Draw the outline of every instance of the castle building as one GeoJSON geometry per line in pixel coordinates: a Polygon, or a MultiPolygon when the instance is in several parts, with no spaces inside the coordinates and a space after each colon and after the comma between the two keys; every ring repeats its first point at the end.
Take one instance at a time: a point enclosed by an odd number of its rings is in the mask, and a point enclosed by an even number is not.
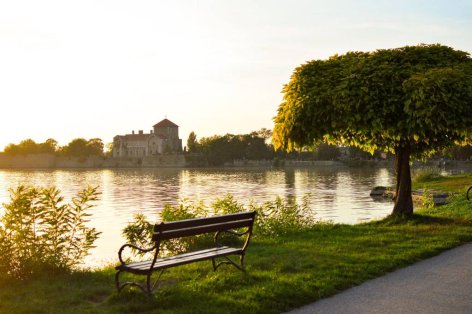
{"type": "Polygon", "coordinates": [[[165,119],[154,125],[152,130],[147,134],[142,131],[144,130],[139,130],[137,134],[132,130],[132,134],[120,135],[115,136],[113,142],[113,157],[140,157],[158,155],[168,153],[178,153],[182,152],[182,141],[179,137],[178,130],[178,125],[167,119],[165,119]]]}

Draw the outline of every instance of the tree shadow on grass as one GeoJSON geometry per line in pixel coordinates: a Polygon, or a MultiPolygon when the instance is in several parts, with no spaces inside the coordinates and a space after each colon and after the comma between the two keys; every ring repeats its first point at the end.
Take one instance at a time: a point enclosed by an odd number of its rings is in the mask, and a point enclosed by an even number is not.
{"type": "Polygon", "coordinates": [[[455,219],[442,217],[418,214],[414,214],[410,216],[398,215],[391,215],[382,220],[376,222],[372,222],[373,225],[382,226],[387,226],[408,225],[442,225],[455,224],[459,222],[455,219]]]}

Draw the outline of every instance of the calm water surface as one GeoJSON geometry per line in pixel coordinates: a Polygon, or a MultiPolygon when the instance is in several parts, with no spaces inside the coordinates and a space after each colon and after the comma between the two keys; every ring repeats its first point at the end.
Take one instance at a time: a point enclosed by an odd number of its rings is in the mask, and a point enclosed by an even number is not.
{"type": "Polygon", "coordinates": [[[92,170],[0,170],[0,203],[9,202],[9,188],[14,188],[19,185],[48,186],[58,186],[67,201],[79,191],[89,185],[98,185],[101,193],[100,199],[92,210],[92,225],[102,232],[90,257],[86,261],[88,265],[97,265],[108,262],[117,262],[117,250],[124,242],[120,232],[132,218],[135,213],[144,213],[150,221],[158,221],[160,211],[166,203],[177,204],[180,199],[200,200],[209,205],[216,199],[231,193],[240,203],[247,204],[252,200],[257,203],[274,200],[278,196],[284,197],[293,196],[299,200],[306,195],[310,199],[312,212],[319,219],[352,224],[384,217],[390,213],[393,205],[389,202],[375,202],[369,195],[371,188],[378,185],[393,185],[394,176],[387,168],[340,168],[322,167],[320,168],[280,169],[146,169],[92,170]]]}

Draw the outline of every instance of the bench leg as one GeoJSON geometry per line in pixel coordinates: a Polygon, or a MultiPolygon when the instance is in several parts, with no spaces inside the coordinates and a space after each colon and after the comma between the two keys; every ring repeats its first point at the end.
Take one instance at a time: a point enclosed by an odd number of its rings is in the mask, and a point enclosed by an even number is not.
{"type": "Polygon", "coordinates": [[[216,265],[215,258],[212,258],[212,263],[214,271],[216,271],[218,267],[222,265],[223,264],[230,264],[234,266],[239,269],[239,270],[244,271],[244,255],[240,255],[240,265],[237,264],[232,260],[228,257],[226,256],[219,257],[222,258],[226,259],[225,260],[220,262],[217,264],[216,265]]]}
{"type": "Polygon", "coordinates": [[[119,269],[115,275],[115,282],[118,294],[123,290],[123,288],[129,285],[130,286],[135,286],[139,288],[145,292],[145,291],[141,285],[137,283],[131,282],[125,282],[121,284],[120,283],[119,277],[122,271],[120,270],[119,269]]]}
{"type": "Polygon", "coordinates": [[[152,272],[151,272],[147,275],[146,284],[146,290],[148,291],[146,291],[149,296],[152,294],[151,283],[151,278],[152,272]]]}
{"type": "Polygon", "coordinates": [[[118,270],[116,274],[115,275],[115,282],[118,294],[120,292],[122,287],[120,287],[119,278],[119,276],[121,272],[121,270],[118,270]]]}
{"type": "Polygon", "coordinates": [[[126,282],[120,284],[119,276],[122,271],[120,269],[115,275],[115,282],[118,293],[120,293],[122,289],[126,286],[135,286],[139,288],[144,292],[150,296],[152,293],[164,271],[164,270],[161,271],[158,277],[154,283],[151,282],[153,272],[150,272],[150,273],[146,275],[146,283],[126,282]]]}
{"type": "Polygon", "coordinates": [[[164,273],[165,269],[162,269],[160,272],[158,277],[152,285],[151,287],[152,272],[147,275],[146,284],[146,291],[149,296],[151,296],[163,273],[164,273]]]}
{"type": "Polygon", "coordinates": [[[212,263],[214,271],[216,271],[217,267],[215,262],[215,258],[212,258],[212,263]]]}

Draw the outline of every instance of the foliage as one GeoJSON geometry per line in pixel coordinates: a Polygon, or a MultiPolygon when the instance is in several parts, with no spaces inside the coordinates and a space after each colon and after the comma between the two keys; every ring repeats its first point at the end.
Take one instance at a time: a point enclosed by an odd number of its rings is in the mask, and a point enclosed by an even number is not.
{"type": "Polygon", "coordinates": [[[101,139],[97,138],[93,138],[88,140],[81,138],[77,138],[73,140],[67,145],[62,148],[62,152],[65,156],[78,157],[99,156],[103,156],[104,152],[103,153],[104,145],[101,139]]]}
{"type": "Polygon", "coordinates": [[[219,198],[214,201],[211,205],[212,210],[215,215],[223,215],[237,213],[242,212],[247,210],[250,211],[256,210],[252,207],[254,206],[249,206],[248,210],[240,203],[235,200],[233,195],[229,194],[228,194],[223,198],[219,198]]]}
{"type": "Polygon", "coordinates": [[[309,216],[311,211],[308,195],[302,199],[302,204],[298,204],[294,198],[283,199],[278,197],[272,202],[267,202],[261,205],[251,204],[250,208],[257,211],[256,222],[257,232],[262,236],[279,236],[291,232],[309,229],[317,223],[313,216],[309,216]]]}
{"type": "Polygon", "coordinates": [[[428,209],[434,207],[435,205],[433,198],[433,193],[429,190],[425,189],[421,198],[421,207],[425,209],[428,209]]]}
{"type": "MultiPolygon", "coordinates": [[[[123,236],[127,239],[128,243],[131,243],[137,246],[142,248],[146,248],[151,247],[153,243],[150,240],[152,236],[153,230],[153,224],[146,220],[146,218],[143,214],[139,213],[134,215],[133,221],[124,228],[122,232],[123,236]]],[[[133,249],[133,253],[139,254],[139,251],[133,249]]]]}
{"type": "Polygon", "coordinates": [[[196,134],[192,131],[189,135],[187,141],[187,151],[190,153],[195,153],[199,151],[199,143],[198,143],[196,134]]]}
{"type": "Polygon", "coordinates": [[[4,148],[4,152],[9,155],[16,155],[23,154],[21,155],[36,154],[53,154],[57,152],[58,148],[56,140],[50,138],[43,143],[37,143],[31,139],[27,139],[22,141],[18,144],[14,144],[10,143],[4,148]]]}
{"type": "Polygon", "coordinates": [[[469,111],[472,100],[472,60],[466,52],[439,45],[419,45],[399,48],[378,50],[374,52],[350,52],[344,55],[331,57],[327,60],[314,60],[297,68],[293,74],[290,81],[284,88],[284,99],[274,119],[275,124],[273,137],[275,147],[289,150],[299,147],[311,147],[321,141],[335,144],[355,146],[372,153],[377,149],[384,151],[395,153],[397,178],[396,197],[393,213],[411,215],[413,211],[411,192],[411,177],[409,165],[410,157],[422,158],[455,144],[467,144],[472,138],[472,116],[469,111]]]}
{"type": "Polygon", "coordinates": [[[445,150],[442,155],[453,159],[460,160],[472,160],[472,145],[468,145],[462,146],[456,145],[452,147],[445,150]]]}
{"type": "Polygon", "coordinates": [[[199,147],[206,156],[210,165],[222,165],[226,162],[231,162],[234,160],[243,160],[241,159],[253,160],[272,159],[274,156],[274,152],[272,146],[267,144],[266,141],[269,135],[267,129],[261,129],[260,131],[247,134],[239,135],[227,134],[223,136],[215,135],[211,137],[205,137],[200,140],[199,147]]]}
{"type": "Polygon", "coordinates": [[[471,60],[467,53],[438,45],[421,45],[394,49],[379,50],[371,53],[352,52],[339,56],[334,56],[327,60],[314,60],[297,68],[293,74],[289,83],[284,88],[284,99],[275,118],[274,141],[276,148],[283,147],[289,149],[299,146],[312,145],[313,141],[325,140],[342,144],[348,144],[372,151],[378,148],[387,151],[395,152],[395,148],[409,141],[412,147],[412,153],[419,156],[469,138],[472,118],[468,111],[472,100],[472,80],[470,70],[471,60]]]}
{"type": "Polygon", "coordinates": [[[95,228],[86,227],[90,215],[88,211],[93,206],[90,202],[96,201],[98,196],[97,188],[89,187],[78,193],[69,203],[65,204],[59,190],[53,187],[49,188],[39,188],[20,186],[14,190],[10,190],[10,203],[3,205],[5,210],[0,219],[0,272],[16,278],[22,279],[43,271],[68,271],[80,264],[99,235],[95,228]]]}
{"type": "MultiPolygon", "coordinates": [[[[22,140],[19,144],[8,144],[4,149],[5,154],[14,156],[20,154],[24,155],[35,154],[60,154],[71,157],[104,156],[104,145],[101,139],[97,138],[93,138],[88,140],[81,138],[76,138],[66,145],[62,147],[58,146],[58,142],[51,138],[42,143],[37,143],[31,139],[22,140]]],[[[107,148],[111,153],[112,146],[107,148]]]]}
{"type": "MultiPolygon", "coordinates": [[[[152,247],[153,243],[151,240],[153,231],[154,224],[148,221],[143,214],[136,214],[133,221],[124,228],[122,234],[127,240],[127,242],[142,248],[152,247]]],[[[161,217],[162,221],[174,221],[194,218],[202,216],[204,210],[201,203],[198,204],[192,203],[187,199],[183,199],[176,207],[169,204],[165,205],[161,213],[161,217]]],[[[196,243],[197,237],[189,237],[182,241],[171,240],[161,243],[161,251],[169,253],[174,253],[183,252],[195,247],[196,243]]],[[[139,254],[135,249],[132,253],[139,254]]]]}
{"type": "MultiPolygon", "coordinates": [[[[236,201],[232,195],[228,194],[226,197],[216,200],[211,204],[211,208],[206,207],[203,202],[191,202],[187,199],[182,200],[176,207],[167,203],[161,213],[161,217],[162,221],[175,221],[200,217],[207,217],[210,215],[222,215],[247,211],[257,211],[254,229],[253,237],[276,236],[291,232],[308,229],[317,223],[314,219],[306,214],[310,209],[308,198],[304,198],[300,205],[292,198],[285,200],[277,197],[275,201],[261,204],[250,203],[247,207],[236,201]]],[[[128,243],[134,244],[144,248],[152,246],[151,238],[153,224],[145,219],[144,215],[138,214],[130,224],[123,230],[123,234],[128,243]]],[[[206,234],[180,239],[167,241],[161,244],[163,251],[174,254],[196,249],[213,243],[213,235],[206,234]]]]}

